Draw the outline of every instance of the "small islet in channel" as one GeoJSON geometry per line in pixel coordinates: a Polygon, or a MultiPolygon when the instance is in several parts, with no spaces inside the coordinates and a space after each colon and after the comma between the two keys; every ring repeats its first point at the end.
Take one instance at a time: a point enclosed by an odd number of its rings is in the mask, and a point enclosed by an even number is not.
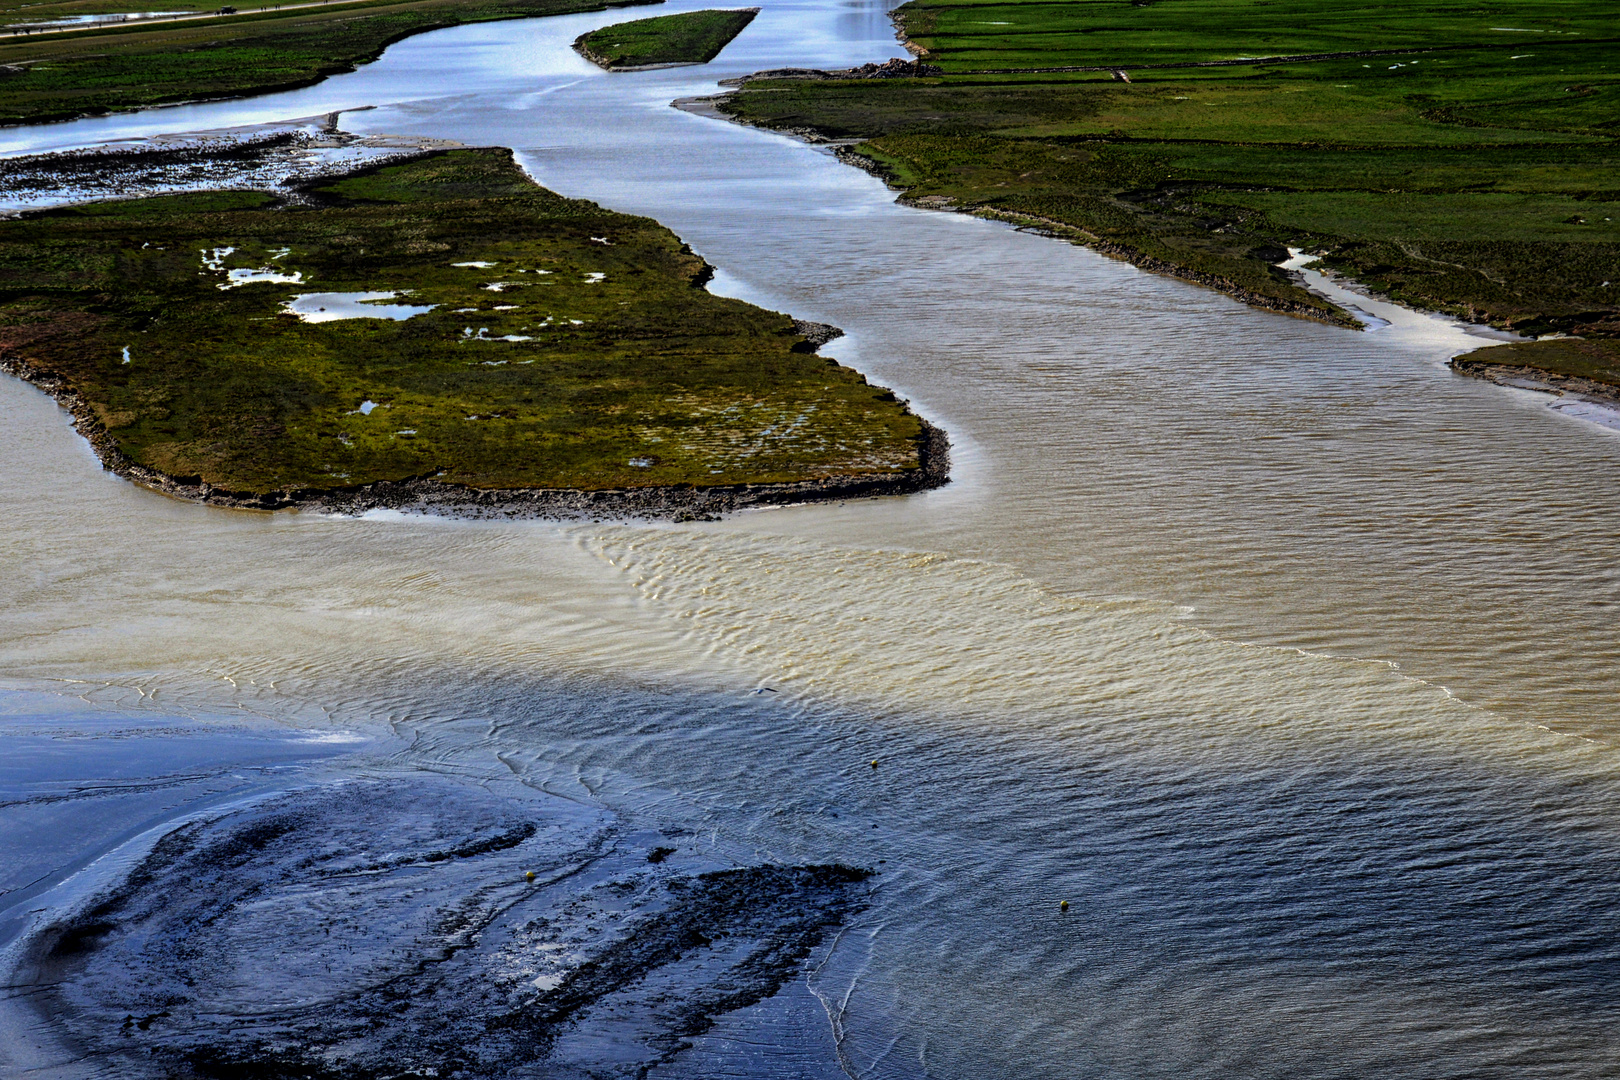
{"type": "Polygon", "coordinates": [[[129,13],[89,24],[52,4],[9,11],[0,105],[17,137],[0,167],[16,212],[0,224],[0,360],[9,376],[3,476],[18,590],[2,622],[6,880],[0,883],[0,1067],[18,1075],[251,1077],[1592,1075],[1612,1061],[1615,846],[1611,834],[1614,573],[1593,539],[1612,534],[1617,396],[1611,17],[1541,5],[1486,11],[1243,3],[910,4],[851,13],[813,4],[649,15],[575,3],[356,3],[129,13]],[[478,54],[462,91],[427,103],[404,87],[478,54]],[[548,130],[505,143],[499,101],[520,101],[548,130]]]}

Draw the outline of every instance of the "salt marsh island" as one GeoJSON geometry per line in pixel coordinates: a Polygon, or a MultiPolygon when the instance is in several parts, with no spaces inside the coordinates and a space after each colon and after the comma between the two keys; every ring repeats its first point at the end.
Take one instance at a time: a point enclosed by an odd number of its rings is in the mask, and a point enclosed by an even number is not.
{"type": "Polygon", "coordinates": [[[476,515],[682,514],[764,503],[920,490],[944,482],[944,438],[886,390],[814,350],[837,332],[706,291],[710,267],[657,222],[557,196],[533,183],[502,149],[440,152],[307,184],[293,194],[216,190],[66,207],[0,223],[0,363],[59,397],[109,468],[168,493],[236,507],[351,509],[405,506],[476,515]]]}
{"type": "Polygon", "coordinates": [[[704,64],[712,60],[753,21],[760,9],[747,8],[735,10],[707,10],[655,17],[614,24],[581,36],[573,46],[583,57],[608,70],[634,70],[678,64],[704,64]]]}

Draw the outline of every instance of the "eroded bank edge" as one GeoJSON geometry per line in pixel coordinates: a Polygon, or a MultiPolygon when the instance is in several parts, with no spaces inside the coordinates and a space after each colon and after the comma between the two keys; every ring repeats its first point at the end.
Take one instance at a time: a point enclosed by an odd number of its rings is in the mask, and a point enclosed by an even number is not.
{"type": "Polygon", "coordinates": [[[1477,358],[1490,349],[1486,348],[1454,357],[1447,365],[1457,373],[1513,388],[1534,390],[1560,396],[1572,395],[1593,400],[1620,411],[1620,386],[1531,366],[1497,363],[1477,358]]]}
{"type": "Polygon", "coordinates": [[[912,494],[944,486],[950,480],[950,440],[944,431],[919,416],[918,467],[891,474],[835,474],[808,481],[712,486],[677,485],[603,489],[538,488],[482,489],[440,481],[430,476],[326,489],[291,488],[263,493],[239,493],[163,473],[130,460],[97,417],[88,402],[63,380],[17,357],[0,356],[0,372],[15,376],[50,395],[73,416],[73,427],[89,444],[106,470],[144,487],[172,497],[214,506],[269,511],[289,509],[349,515],[382,510],[472,519],[600,520],[615,519],[716,520],[719,514],[750,508],[912,494]]]}

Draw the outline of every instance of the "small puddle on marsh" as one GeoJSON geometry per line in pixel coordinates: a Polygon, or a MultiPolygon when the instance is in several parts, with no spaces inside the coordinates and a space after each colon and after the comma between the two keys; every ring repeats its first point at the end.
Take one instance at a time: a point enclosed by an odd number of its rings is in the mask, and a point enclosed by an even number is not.
{"type": "Polygon", "coordinates": [[[378,302],[395,299],[400,293],[393,291],[378,292],[342,292],[301,294],[286,302],[283,307],[284,311],[298,316],[302,321],[316,323],[346,319],[369,318],[402,321],[432,310],[438,305],[387,304],[378,302]]]}
{"type": "MultiPolygon", "coordinates": [[[[299,284],[303,282],[303,273],[270,266],[262,266],[257,268],[237,268],[226,271],[226,280],[218,286],[222,291],[253,283],[276,283],[299,284]]],[[[202,264],[205,271],[218,272],[224,269],[224,260],[238,249],[231,246],[215,247],[210,255],[209,249],[202,249],[202,264]]],[[[290,249],[284,248],[271,257],[272,261],[283,258],[290,253],[290,249]]]]}
{"type": "MultiPolygon", "coordinates": [[[[488,336],[488,327],[480,327],[475,335],[471,327],[463,329],[463,341],[496,341],[521,342],[533,340],[531,336],[512,334],[493,337],[488,336]]],[[[504,363],[507,361],[500,361],[497,363],[504,363]]]]}
{"type": "Polygon", "coordinates": [[[223,290],[254,283],[278,283],[299,284],[303,282],[303,274],[297,271],[284,271],[271,268],[250,269],[245,267],[227,271],[227,280],[218,287],[223,290]]]}

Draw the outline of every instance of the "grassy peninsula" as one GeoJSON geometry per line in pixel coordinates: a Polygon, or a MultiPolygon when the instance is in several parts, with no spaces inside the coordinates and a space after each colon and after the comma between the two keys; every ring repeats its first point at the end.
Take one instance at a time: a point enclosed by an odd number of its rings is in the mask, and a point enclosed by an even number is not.
{"type": "MultiPolygon", "coordinates": [[[[345,0],[325,3],[294,0],[281,6],[241,7],[238,14],[166,21],[152,20],[96,25],[90,29],[6,35],[0,23],[0,125],[40,122],[183,101],[231,97],[303,87],[375,59],[389,44],[416,33],[473,22],[566,14],[661,0],[345,0]]],[[[141,9],[184,10],[188,5],[65,2],[22,5],[13,0],[3,0],[0,18],[12,22],[46,22],[80,13],[141,9]]]]}
{"type": "Polygon", "coordinates": [[[1320,253],[1325,264],[1405,302],[1527,332],[1614,336],[1620,328],[1620,5],[1556,0],[1450,5],[1372,0],[911,0],[895,18],[919,65],[891,64],[865,78],[853,73],[753,79],[720,106],[743,121],[855,143],[850,152],[921,205],[954,208],[1039,226],[1141,265],[1222,288],[1259,306],[1330,321],[1347,319],[1275,267],[1289,245],[1320,253]]]}
{"type": "Polygon", "coordinates": [[[573,45],[585,58],[608,70],[624,70],[670,64],[701,64],[709,62],[752,22],[759,8],[735,10],[708,10],[642,19],[612,25],[583,35],[573,45]]]}
{"type": "Polygon", "coordinates": [[[196,488],[179,494],[283,506],[316,492],[424,478],[477,491],[836,483],[890,491],[920,488],[929,429],[889,392],[814,352],[790,317],[706,292],[707,265],[659,223],[555,195],[531,182],[503,149],[447,152],[315,184],[293,200],[255,192],[217,191],[94,204],[0,222],[0,363],[57,393],[110,463],[128,462],[135,478],[196,488]],[[359,311],[409,318],[341,317],[344,292],[359,311]]]}

